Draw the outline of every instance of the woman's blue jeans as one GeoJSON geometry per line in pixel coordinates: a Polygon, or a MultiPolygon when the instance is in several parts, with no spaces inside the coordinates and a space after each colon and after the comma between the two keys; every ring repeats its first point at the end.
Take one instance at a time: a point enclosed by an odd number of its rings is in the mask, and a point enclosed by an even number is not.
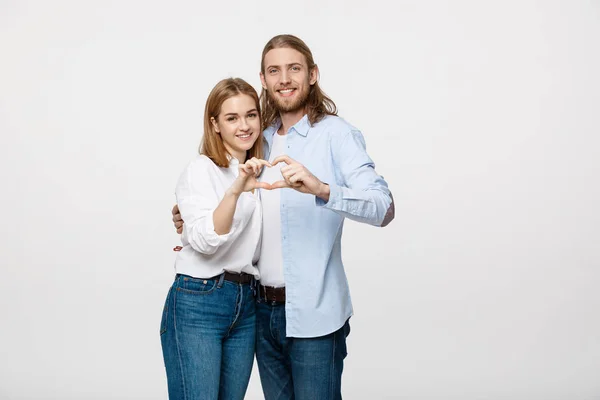
{"type": "Polygon", "coordinates": [[[167,375],[169,400],[207,399],[214,400],[243,400],[247,388],[253,364],[255,345],[255,302],[250,284],[241,284],[225,281],[222,275],[213,279],[200,279],[178,274],[167,296],[163,312],[160,331],[163,354],[167,375]]]}

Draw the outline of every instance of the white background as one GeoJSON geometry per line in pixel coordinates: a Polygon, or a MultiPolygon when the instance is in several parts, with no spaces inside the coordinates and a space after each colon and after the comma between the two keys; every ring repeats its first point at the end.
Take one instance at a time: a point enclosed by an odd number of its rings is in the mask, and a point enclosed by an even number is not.
{"type": "MultiPolygon", "coordinates": [[[[355,307],[343,382],[344,399],[600,399],[600,253],[600,137],[600,5],[598,1],[362,1],[152,1],[0,0],[0,213],[0,399],[166,399],[166,382],[159,338],[160,314],[173,274],[173,246],[179,243],[169,218],[176,178],[197,149],[202,130],[203,107],[209,91],[218,80],[231,76],[244,77],[259,90],[260,54],[265,43],[276,34],[292,32],[306,41],[320,66],[322,87],[336,101],[341,115],[364,132],[368,151],[392,189],[396,202],[396,220],[384,230],[348,221],[343,240],[343,252],[355,307]]],[[[256,370],[246,398],[263,398],[256,370]]]]}

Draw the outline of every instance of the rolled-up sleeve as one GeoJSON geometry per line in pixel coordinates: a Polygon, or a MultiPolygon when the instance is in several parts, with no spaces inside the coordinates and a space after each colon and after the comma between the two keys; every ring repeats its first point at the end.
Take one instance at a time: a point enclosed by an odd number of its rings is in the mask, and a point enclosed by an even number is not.
{"type": "Polygon", "coordinates": [[[175,192],[178,206],[184,223],[182,237],[182,243],[188,242],[195,251],[208,255],[214,254],[219,247],[235,238],[238,234],[239,221],[234,218],[230,232],[219,236],[214,230],[213,213],[221,200],[217,194],[210,173],[205,163],[193,162],[188,165],[179,178],[175,192]]]}
{"type": "Polygon", "coordinates": [[[389,221],[391,209],[393,215],[393,200],[386,181],[375,170],[375,164],[366,152],[366,146],[362,133],[356,129],[345,133],[333,135],[331,139],[331,150],[337,182],[327,182],[330,189],[329,201],[325,201],[317,197],[315,201],[317,205],[334,211],[347,218],[376,226],[385,226],[389,221]]]}

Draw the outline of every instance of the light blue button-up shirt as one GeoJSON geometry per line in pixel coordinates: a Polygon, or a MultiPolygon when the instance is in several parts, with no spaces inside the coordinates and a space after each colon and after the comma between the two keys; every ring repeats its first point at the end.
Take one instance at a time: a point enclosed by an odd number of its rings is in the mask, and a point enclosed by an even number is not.
{"type": "MultiPolygon", "coordinates": [[[[387,184],[375,171],[373,162],[366,152],[366,146],[361,132],[338,116],[327,116],[311,127],[306,114],[302,119],[287,131],[287,155],[307,168],[315,176],[330,187],[330,197],[328,202],[309,194],[304,194],[292,189],[282,189],[280,206],[284,281],[286,289],[286,333],[288,337],[318,337],[337,331],[353,313],[349,288],[341,257],[341,238],[345,217],[380,227],[392,201],[387,184]]],[[[274,135],[282,124],[278,121],[264,131],[267,160],[274,135]]]]}

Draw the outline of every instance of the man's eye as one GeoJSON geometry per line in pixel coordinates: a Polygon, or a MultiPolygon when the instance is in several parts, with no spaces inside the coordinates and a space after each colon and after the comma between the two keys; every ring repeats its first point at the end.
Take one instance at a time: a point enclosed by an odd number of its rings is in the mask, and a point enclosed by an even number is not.
{"type": "Polygon", "coordinates": [[[277,70],[275,69],[270,69],[268,72],[271,74],[273,74],[277,72],[277,70]]]}
{"type": "Polygon", "coordinates": [[[297,66],[293,66],[291,69],[294,71],[299,71],[300,69],[301,68],[297,66]]]}

